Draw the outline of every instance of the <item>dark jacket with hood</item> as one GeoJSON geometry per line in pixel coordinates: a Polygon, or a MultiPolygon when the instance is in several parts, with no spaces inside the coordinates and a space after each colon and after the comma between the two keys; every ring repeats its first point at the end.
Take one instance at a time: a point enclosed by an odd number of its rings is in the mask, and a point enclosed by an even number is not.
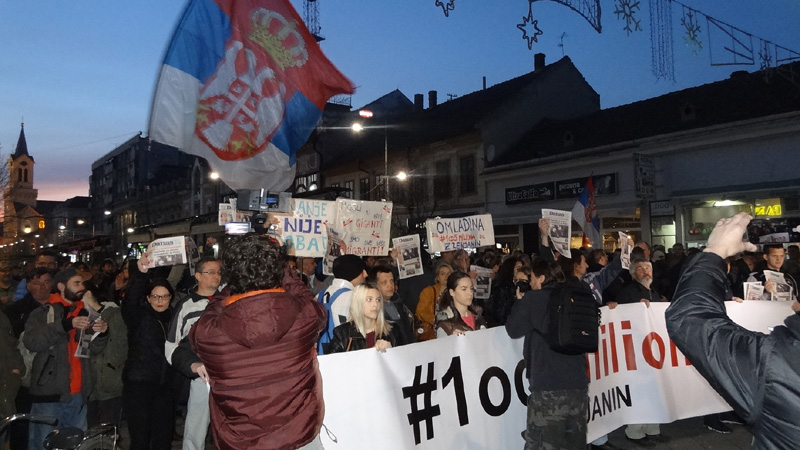
{"type": "Polygon", "coordinates": [[[797,448],[800,437],[800,315],[794,313],[784,321],[784,326],[776,326],[770,335],[747,330],[733,322],[726,314],[724,302],[726,295],[726,265],[720,257],[711,253],[701,253],[687,260],[671,306],[666,311],[667,327],[670,337],[709,383],[753,428],[753,449],[782,449],[797,448]]]}
{"type": "Polygon", "coordinates": [[[211,380],[210,416],[216,447],[221,450],[234,449],[293,449],[308,444],[319,433],[324,413],[321,375],[318,369],[316,342],[327,323],[325,309],[301,280],[287,270],[284,274],[282,288],[250,292],[229,297],[227,289],[215,297],[190,331],[189,340],[195,352],[203,362],[211,380]]]}

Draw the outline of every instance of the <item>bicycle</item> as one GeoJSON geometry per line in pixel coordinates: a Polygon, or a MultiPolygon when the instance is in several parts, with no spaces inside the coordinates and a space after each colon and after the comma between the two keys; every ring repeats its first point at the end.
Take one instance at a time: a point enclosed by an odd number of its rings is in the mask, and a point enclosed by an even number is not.
{"type": "MultiPolygon", "coordinates": [[[[112,424],[101,424],[91,428],[85,432],[79,428],[69,427],[55,430],[48,434],[43,443],[45,450],[116,450],[119,436],[117,427],[112,424]]],[[[15,414],[0,420],[0,437],[15,420],[26,420],[30,422],[56,425],[57,421],[56,417],[25,414],[15,414]]]]}

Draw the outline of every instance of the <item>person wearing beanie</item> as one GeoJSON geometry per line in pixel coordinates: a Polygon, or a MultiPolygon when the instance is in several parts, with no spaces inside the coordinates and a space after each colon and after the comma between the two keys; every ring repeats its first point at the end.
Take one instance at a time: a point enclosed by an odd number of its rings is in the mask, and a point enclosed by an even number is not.
{"type": "Polygon", "coordinates": [[[363,284],[367,278],[366,263],[359,257],[355,255],[343,255],[334,260],[332,269],[334,278],[330,287],[326,290],[324,298],[329,299],[333,302],[330,307],[333,317],[334,327],[349,321],[349,312],[353,287],[363,284]]]}

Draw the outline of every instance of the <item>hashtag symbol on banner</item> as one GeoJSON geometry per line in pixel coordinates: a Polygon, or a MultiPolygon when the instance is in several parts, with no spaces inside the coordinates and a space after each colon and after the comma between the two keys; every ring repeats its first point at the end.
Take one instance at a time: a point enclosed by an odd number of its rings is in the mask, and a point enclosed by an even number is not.
{"type": "Polygon", "coordinates": [[[421,443],[420,429],[420,423],[425,420],[427,435],[427,439],[430,440],[434,438],[433,421],[434,417],[440,415],[440,409],[439,405],[431,405],[431,393],[437,389],[437,380],[434,379],[434,362],[428,362],[427,379],[424,383],[421,382],[422,376],[422,365],[416,365],[414,380],[412,385],[402,388],[404,398],[410,398],[411,413],[407,414],[409,423],[413,426],[413,430],[415,439],[415,446],[421,443]],[[423,395],[423,400],[424,408],[418,409],[418,395],[423,395]]]}

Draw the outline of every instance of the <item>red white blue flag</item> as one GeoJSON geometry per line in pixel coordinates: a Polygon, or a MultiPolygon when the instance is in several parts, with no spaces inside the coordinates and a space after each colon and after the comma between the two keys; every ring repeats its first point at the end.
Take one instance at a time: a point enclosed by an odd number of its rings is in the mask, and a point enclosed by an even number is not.
{"type": "Polygon", "coordinates": [[[600,225],[596,207],[593,182],[590,176],[578,200],[574,206],[572,212],[573,219],[579,224],[584,234],[590,241],[593,247],[599,249],[603,249],[603,240],[600,231],[600,225]]]}
{"type": "Polygon", "coordinates": [[[190,0],[168,48],[155,91],[149,125],[149,136],[153,140],[205,158],[228,186],[234,189],[264,188],[273,192],[286,190],[294,179],[295,153],[306,141],[319,120],[326,102],[334,95],[354,92],[352,84],[325,56],[288,0],[190,0]]]}

